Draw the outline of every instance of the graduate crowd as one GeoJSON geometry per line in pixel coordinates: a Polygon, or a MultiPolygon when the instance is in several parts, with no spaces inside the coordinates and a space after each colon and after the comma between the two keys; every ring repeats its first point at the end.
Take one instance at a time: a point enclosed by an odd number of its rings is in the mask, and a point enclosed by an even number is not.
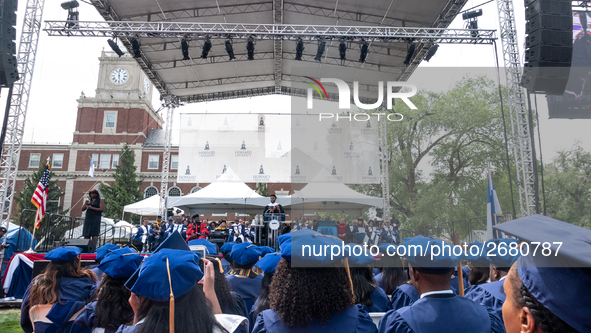
{"type": "Polygon", "coordinates": [[[87,269],[80,268],[80,249],[71,247],[57,248],[44,257],[51,262],[45,271],[31,282],[23,299],[21,311],[21,326],[25,332],[123,332],[238,332],[242,333],[309,332],[438,332],[505,332],[510,333],[591,332],[591,230],[537,215],[502,223],[497,229],[512,237],[471,244],[485,250],[475,254],[435,253],[434,246],[451,245],[441,239],[419,236],[404,239],[400,244],[379,243],[380,254],[374,255],[361,247],[351,251],[306,254],[305,247],[328,248],[345,244],[342,239],[305,228],[278,236],[279,251],[240,240],[225,243],[218,254],[215,245],[204,239],[197,240],[209,250],[205,258],[189,249],[186,236],[174,229],[150,254],[141,255],[135,250],[108,244],[97,250],[97,265],[87,269]],[[559,248],[552,247],[552,256],[533,251],[510,253],[501,249],[539,241],[546,242],[553,239],[562,242],[559,248]],[[404,257],[388,255],[388,247],[420,248],[420,251],[407,251],[404,257]]]}

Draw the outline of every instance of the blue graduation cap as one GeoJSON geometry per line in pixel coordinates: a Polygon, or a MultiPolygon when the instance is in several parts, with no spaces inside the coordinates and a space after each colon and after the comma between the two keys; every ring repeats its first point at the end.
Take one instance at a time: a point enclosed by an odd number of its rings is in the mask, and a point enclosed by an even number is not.
{"type": "Polygon", "coordinates": [[[173,221],[173,218],[172,217],[168,217],[167,221],[168,220],[169,221],[173,221]]]}
{"type": "Polygon", "coordinates": [[[75,258],[82,253],[82,249],[77,247],[61,247],[53,250],[47,253],[44,257],[45,260],[49,260],[53,262],[69,261],[75,258]]]}
{"type": "Polygon", "coordinates": [[[453,245],[450,243],[437,238],[420,236],[417,236],[404,242],[398,246],[398,252],[400,255],[404,255],[405,259],[414,265],[417,266],[434,270],[442,270],[454,267],[457,263],[463,259],[463,255],[459,255],[457,256],[453,254],[453,245]]]}
{"type": "Polygon", "coordinates": [[[584,293],[590,289],[591,281],[591,230],[540,215],[532,215],[493,226],[493,228],[518,238],[529,243],[529,251],[523,250],[524,255],[517,260],[517,272],[525,287],[544,307],[575,329],[581,332],[591,332],[591,323],[589,316],[587,303],[589,298],[584,293]],[[534,249],[536,245],[531,242],[538,242],[542,243],[534,256],[534,249]],[[548,250],[541,254],[545,242],[550,252],[548,256],[548,250]]]}
{"type": "Polygon", "coordinates": [[[311,267],[316,267],[331,264],[345,258],[344,242],[340,239],[324,235],[310,229],[304,229],[289,233],[290,237],[283,238],[280,242],[281,256],[295,265],[311,267]]]}
{"type": "Polygon", "coordinates": [[[153,253],[155,253],[163,249],[172,249],[190,251],[190,249],[186,242],[183,238],[178,231],[174,231],[163,241],[153,253]]]}
{"type": "Polygon", "coordinates": [[[203,273],[198,264],[200,257],[197,253],[182,250],[170,249],[163,249],[158,252],[145,259],[144,263],[137,271],[137,278],[133,280],[131,279],[126,282],[126,286],[135,294],[146,297],[151,300],[158,302],[164,302],[170,300],[171,288],[175,299],[185,294],[197,284],[203,277],[203,273]],[[170,274],[170,284],[169,281],[168,274],[170,274]]]}
{"type": "Polygon", "coordinates": [[[236,243],[233,241],[229,242],[225,242],[220,248],[220,252],[221,250],[222,254],[229,254],[231,251],[233,247],[236,243]]]}
{"type": "Polygon", "coordinates": [[[489,241],[484,245],[485,247],[483,253],[487,261],[495,266],[504,267],[511,267],[515,261],[519,258],[520,254],[519,247],[518,248],[519,241],[516,239],[506,238],[501,239],[497,239],[489,241]],[[511,251],[511,245],[515,249],[511,251]],[[513,246],[510,244],[515,244],[513,246]],[[491,244],[495,244],[494,246],[491,244]]]}
{"type": "Polygon", "coordinates": [[[251,243],[240,243],[234,245],[229,256],[234,262],[240,265],[248,265],[257,262],[262,253],[258,246],[251,243]]]}
{"type": "Polygon", "coordinates": [[[114,278],[119,278],[130,277],[136,271],[143,261],[144,257],[134,250],[128,247],[125,247],[109,253],[101,262],[99,268],[106,274],[114,278]]]}
{"type": "Polygon", "coordinates": [[[204,239],[198,239],[190,241],[189,241],[188,245],[190,246],[195,245],[205,245],[208,252],[208,254],[217,254],[217,249],[216,245],[204,239]]]}
{"type": "Polygon", "coordinates": [[[351,255],[347,253],[350,266],[354,266],[358,267],[361,266],[370,265],[377,261],[364,247],[354,243],[349,243],[351,244],[347,244],[351,249],[351,255]]]}
{"type": "Polygon", "coordinates": [[[280,253],[270,253],[265,256],[258,261],[258,262],[254,265],[262,270],[263,270],[264,274],[274,274],[277,266],[279,262],[282,258],[280,253]]]}
{"type": "Polygon", "coordinates": [[[101,247],[96,250],[96,256],[95,261],[99,262],[99,263],[111,252],[115,250],[120,249],[120,246],[115,244],[107,243],[101,247]]]}
{"type": "Polygon", "coordinates": [[[259,246],[260,251],[261,249],[262,255],[263,257],[268,254],[276,252],[275,249],[272,248],[268,246],[259,246]]]}
{"type": "Polygon", "coordinates": [[[485,247],[487,243],[483,243],[476,241],[469,245],[465,258],[467,260],[482,267],[483,265],[487,267],[489,266],[489,262],[486,257],[487,248],[485,247]]]}
{"type": "Polygon", "coordinates": [[[396,252],[397,245],[396,245],[393,243],[380,243],[378,246],[378,247],[382,253],[388,253],[388,248],[390,249],[390,253],[392,253],[396,252]]]}

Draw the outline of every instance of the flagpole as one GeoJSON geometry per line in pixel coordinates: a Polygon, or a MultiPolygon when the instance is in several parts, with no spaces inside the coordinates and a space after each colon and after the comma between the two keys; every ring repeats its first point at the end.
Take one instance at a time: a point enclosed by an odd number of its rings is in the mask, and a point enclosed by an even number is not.
{"type": "Polygon", "coordinates": [[[33,253],[37,253],[33,250],[33,243],[35,239],[35,237],[34,237],[36,229],[37,229],[35,225],[34,226],[32,235],[31,244],[30,242],[30,247],[27,251],[23,252],[29,254],[33,253]]]}

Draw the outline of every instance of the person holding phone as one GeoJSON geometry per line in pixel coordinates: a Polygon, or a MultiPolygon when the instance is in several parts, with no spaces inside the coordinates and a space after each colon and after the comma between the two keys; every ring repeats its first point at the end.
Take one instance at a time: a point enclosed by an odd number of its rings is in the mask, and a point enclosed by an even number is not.
{"type": "Polygon", "coordinates": [[[88,193],[90,198],[86,200],[82,208],[83,213],[85,210],[86,214],[83,229],[83,235],[85,239],[91,239],[96,248],[100,231],[102,213],[104,209],[104,201],[100,197],[99,193],[95,188],[88,193]]]}

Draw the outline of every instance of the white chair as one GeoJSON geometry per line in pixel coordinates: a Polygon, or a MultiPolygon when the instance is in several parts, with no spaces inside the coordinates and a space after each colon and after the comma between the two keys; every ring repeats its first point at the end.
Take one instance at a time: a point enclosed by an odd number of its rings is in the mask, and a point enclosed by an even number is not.
{"type": "Polygon", "coordinates": [[[370,312],[369,314],[377,328],[379,325],[379,323],[381,319],[385,314],[385,312],[370,312]]]}

